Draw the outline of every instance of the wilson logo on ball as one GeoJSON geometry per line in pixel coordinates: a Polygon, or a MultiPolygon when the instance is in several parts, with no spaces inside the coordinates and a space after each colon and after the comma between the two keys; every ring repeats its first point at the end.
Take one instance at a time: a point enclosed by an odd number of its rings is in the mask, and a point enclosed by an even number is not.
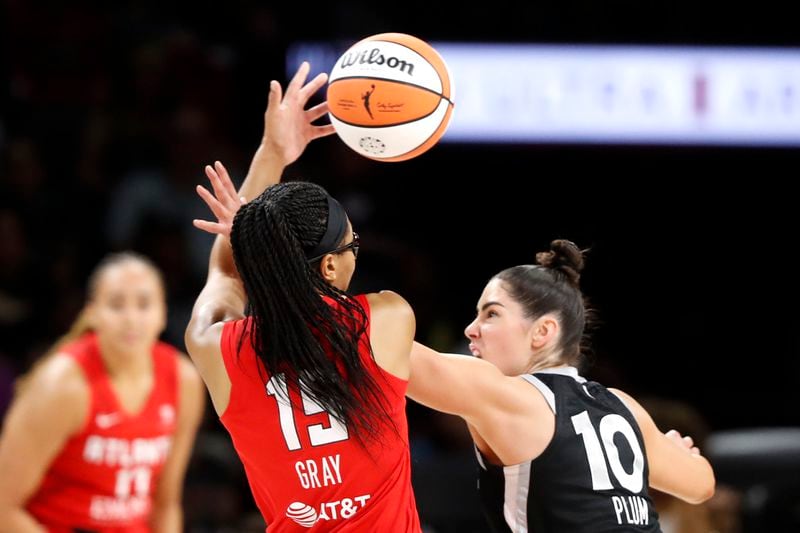
{"type": "Polygon", "coordinates": [[[420,155],[435,145],[447,129],[452,115],[454,90],[450,74],[442,57],[427,43],[408,34],[388,33],[371,36],[355,44],[340,57],[330,74],[327,97],[331,122],[340,138],[352,149],[363,156],[380,161],[403,161],[420,155]]]}
{"type": "Polygon", "coordinates": [[[409,76],[413,76],[414,65],[402,59],[395,57],[387,57],[381,53],[381,48],[374,48],[367,50],[363,50],[359,52],[347,52],[340,58],[339,67],[343,70],[353,66],[357,64],[362,65],[385,65],[390,68],[398,69],[407,72],[409,76]]]}

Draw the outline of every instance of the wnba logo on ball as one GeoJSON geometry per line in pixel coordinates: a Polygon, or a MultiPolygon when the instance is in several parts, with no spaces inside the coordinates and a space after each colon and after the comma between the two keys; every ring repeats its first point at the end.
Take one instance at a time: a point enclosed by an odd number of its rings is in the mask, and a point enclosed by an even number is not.
{"type": "Polygon", "coordinates": [[[360,139],[358,146],[366,152],[373,155],[377,155],[381,154],[385,151],[386,145],[379,139],[373,137],[365,136],[360,139]]]}
{"type": "Polygon", "coordinates": [[[382,54],[380,48],[374,48],[370,50],[364,50],[360,52],[346,52],[341,58],[340,68],[345,69],[357,64],[362,65],[385,65],[390,68],[406,71],[409,76],[413,76],[414,65],[406,61],[393,56],[388,58],[382,54]]]}

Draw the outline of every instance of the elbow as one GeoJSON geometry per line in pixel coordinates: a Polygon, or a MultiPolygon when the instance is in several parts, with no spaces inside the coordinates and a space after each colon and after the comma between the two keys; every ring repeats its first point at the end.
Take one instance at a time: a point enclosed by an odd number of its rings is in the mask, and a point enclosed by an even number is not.
{"type": "Polygon", "coordinates": [[[191,319],[184,333],[184,345],[188,353],[192,360],[194,360],[194,355],[196,344],[195,332],[196,326],[192,323],[195,321],[191,319]]]}
{"type": "Polygon", "coordinates": [[[713,473],[711,471],[709,480],[706,484],[698,502],[696,503],[701,503],[706,501],[710,499],[714,496],[716,487],[716,482],[713,473]]]}
{"type": "Polygon", "coordinates": [[[695,504],[693,505],[701,504],[712,498],[715,493],[715,484],[711,483],[706,487],[703,488],[703,492],[699,493],[694,498],[688,499],[688,503],[695,504]]]}
{"type": "Polygon", "coordinates": [[[705,502],[713,497],[715,493],[715,477],[711,465],[702,457],[694,456],[692,463],[688,468],[676,468],[658,471],[661,472],[651,484],[653,488],[671,495],[687,503],[697,505],[705,502]]]}
{"type": "Polygon", "coordinates": [[[715,493],[716,483],[713,471],[710,465],[708,465],[708,472],[704,475],[702,480],[697,487],[697,493],[692,496],[688,501],[693,504],[700,504],[705,502],[713,497],[715,493]]]}

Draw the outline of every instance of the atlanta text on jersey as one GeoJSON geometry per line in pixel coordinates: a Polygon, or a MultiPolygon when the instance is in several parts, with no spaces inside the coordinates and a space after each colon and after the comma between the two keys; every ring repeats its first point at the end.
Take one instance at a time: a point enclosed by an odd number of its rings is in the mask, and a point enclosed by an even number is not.
{"type": "Polygon", "coordinates": [[[130,439],[106,437],[91,435],[86,440],[83,454],[84,460],[92,464],[104,464],[111,467],[126,467],[136,465],[156,465],[164,462],[168,454],[171,442],[171,436],[161,436],[153,438],[142,438],[130,439]]]}

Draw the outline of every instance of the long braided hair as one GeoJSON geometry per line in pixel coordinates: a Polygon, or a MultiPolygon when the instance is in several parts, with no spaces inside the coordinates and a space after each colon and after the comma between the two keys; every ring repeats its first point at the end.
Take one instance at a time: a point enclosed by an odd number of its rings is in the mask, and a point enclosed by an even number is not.
{"type": "Polygon", "coordinates": [[[328,194],[322,187],[308,182],[286,182],[269,187],[257,198],[241,207],[234,218],[231,235],[234,259],[248,298],[248,312],[253,322],[248,339],[268,376],[284,375],[290,388],[298,389],[347,427],[355,430],[355,437],[362,443],[378,436],[381,423],[393,424],[386,410],[385,396],[365,367],[359,352],[359,341],[369,328],[366,312],[357,301],[325,281],[319,271],[319,261],[308,263],[307,254],[317,246],[325,233],[328,220],[328,194]]]}

